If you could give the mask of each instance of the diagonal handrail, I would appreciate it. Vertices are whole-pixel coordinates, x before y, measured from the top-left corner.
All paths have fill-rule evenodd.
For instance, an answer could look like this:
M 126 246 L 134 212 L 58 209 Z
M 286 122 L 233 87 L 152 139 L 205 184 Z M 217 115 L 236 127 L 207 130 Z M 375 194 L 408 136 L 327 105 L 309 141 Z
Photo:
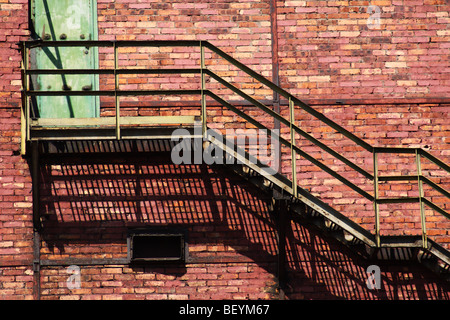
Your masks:
M 450 219 L 450 214 L 423 196 L 415 198 L 387 199 L 378 199 L 363 190 L 325 165 L 285 139 L 277 137 L 282 144 L 295 150 L 295 152 L 323 170 L 369 200 L 378 204 L 385 203 L 402 203 L 421 202 L 446 217 Z M 219 76 L 209 70 L 205 70 L 205 73 L 234 92 L 272 116 L 284 124 L 294 126 L 296 130 L 309 140 L 319 146 L 323 145 L 321 142 L 306 133 L 303 134 L 301 129 L 297 127 L 260 102 L 254 99 Z M 271 134 L 268 128 L 244 112 L 233 106 L 210 91 L 204 90 L 206 94 L 252 124 L 257 128 L 265 130 Z M 394 151 L 406 153 L 417 153 L 418 148 L 374 148 L 374 153 L 381 152 L 385 153 Z M 446 197 L 450 198 L 450 193 L 424 176 L 420 175 L 419 179 L 428 184 Z M 387 181 L 392 180 L 398 181 L 405 180 L 415 180 L 418 178 L 414 176 L 401 177 L 403 176 L 394 176 L 390 177 L 379 177 L 379 180 Z M 376 205 L 376 231 L 377 245 L 380 245 L 379 213 Z M 336 153 L 338 158 L 351 167 L 356 166 L 350 161 Z M 423 246 L 427 247 L 427 242 L 425 225 L 423 225 Z M 446 164 L 438 159 L 438 163 L 441 168 L 446 169 Z M 330 154 L 334 155 L 335 151 L 327 147 L 322 149 L 326 151 L 331 150 Z M 425 220 L 423 209 L 421 209 L 422 220 Z M 436 159 L 431 154 L 427 154 L 432 159 Z M 375 178 L 369 174 L 371 179 Z M 419 186 L 421 191 L 423 186 Z
M 302 108 L 307 112 L 353 141 L 373 154 L 376 148 L 378 152 L 385 152 L 394 148 L 385 147 L 387 148 L 378 147 L 374 147 L 324 115 L 300 100 L 288 92 L 240 62 L 229 55 L 209 42 L 203 40 L 202 45 L 203 45 L 223 58 L 256 80 L 267 86 L 274 91 L 287 99 L 291 99 L 298 106 Z M 441 160 L 420 148 L 414 148 L 419 149 L 420 154 L 422 155 L 449 173 L 450 173 L 450 166 L 446 164 Z M 415 149 L 409 148 L 397 148 L 395 149 L 410 150 L 413 154 Z M 277 120 L 279 120 L 280 115 L 272 111 L 273 113 L 278 115 Z
M 441 160 L 431 154 L 425 150 L 420 148 L 418 150 L 421 156 L 425 157 L 433 163 L 440 167 L 442 169 L 449 173 L 450 173 L 450 165 L 449 165 L 445 163 Z
M 327 152 L 367 178 L 373 181 L 373 175 L 368 172 L 341 155 L 301 129 L 295 124 L 286 119 L 274 111 L 236 87 L 231 84 L 225 80 L 221 77 L 209 70 L 205 70 L 205 73 L 212 77 L 214 79 L 242 97 L 243 98 L 287 126 L 292 126 L 295 132 L 299 134 L 307 139 L 311 142 L 318 146 L 322 149 Z
M 279 136 L 275 137 L 284 145 L 291 148 L 292 147 L 298 154 L 306 159 L 323 170 L 349 187 L 371 201 L 374 200 L 373 196 L 368 193 L 333 170 L 319 161 L 302 150 L 297 146 L 293 145 L 285 139 Z M 248 121 L 255 126 L 260 129 L 266 130 L 270 136 L 273 134 L 270 129 L 265 126 L 242 111 L 233 106 L 213 93 L 209 91 L 205 91 L 205 95 L 206 94 L 225 106 L 232 111 L 243 118 Z M 293 184 L 296 182 L 292 182 Z
M 341 176 L 327 170 L 326 166 L 322 166 L 317 163 L 313 163 L 368 199 L 374 202 L 376 217 L 376 229 L 377 245 L 380 245 L 379 210 L 378 204 L 387 199 L 378 199 L 378 185 L 379 181 L 378 172 L 376 161 L 378 153 L 412 153 L 417 155 L 417 164 L 419 188 L 420 195 L 417 200 L 421 205 L 422 233 L 423 237 L 423 246 L 427 248 L 427 238 L 425 222 L 424 204 L 450 219 L 450 214 L 424 197 L 422 181 L 426 183 L 446 197 L 450 199 L 449 192 L 430 180 L 426 178 L 421 174 L 420 163 L 420 157 L 422 156 L 438 166 L 442 169 L 450 173 L 450 166 L 421 148 L 392 148 L 374 147 L 336 123 L 264 77 L 238 61 L 223 51 L 208 42 L 204 42 L 203 45 L 253 78 L 271 89 L 275 92 L 292 102 L 316 118 L 334 129 L 360 146 L 374 155 L 374 174 L 372 175 L 303 131 L 290 120 L 287 120 L 277 113 L 244 93 L 243 92 L 211 72 L 207 72 L 211 77 L 256 106 L 304 137 L 322 149 L 349 166 L 354 170 L 362 174 L 369 179 L 374 180 L 375 195 L 373 196 L 367 194 Z M 301 151 L 291 142 L 289 143 L 291 148 L 298 154 L 302 155 Z M 408 202 L 412 202 L 417 201 L 414 199 L 403 199 L 397 201 Z M 311 161 L 310 157 L 304 157 Z
M 215 53 L 252 77 L 287 99 L 291 99 L 294 103 L 296 105 L 304 109 L 304 110 L 334 129 L 353 141 L 368 151 L 373 152 L 373 147 L 369 144 L 357 136 L 347 130 L 319 112 L 306 104 L 294 96 L 275 84 L 256 72 L 232 57 L 220 49 L 208 42 L 202 42 L 202 44 Z

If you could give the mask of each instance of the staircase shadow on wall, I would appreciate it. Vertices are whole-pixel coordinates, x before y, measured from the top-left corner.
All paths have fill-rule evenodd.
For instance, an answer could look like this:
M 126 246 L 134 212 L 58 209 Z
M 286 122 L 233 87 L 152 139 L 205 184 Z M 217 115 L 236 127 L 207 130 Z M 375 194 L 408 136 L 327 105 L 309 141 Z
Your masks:
M 150 226 L 166 226 L 183 227 L 188 231 L 189 263 L 225 263 L 254 262 L 269 273 L 277 275 L 277 246 L 276 213 L 269 211 L 270 195 L 261 192 L 248 182 L 221 166 L 193 165 L 173 165 L 168 152 L 135 154 L 131 153 L 98 156 L 94 154 L 70 155 L 50 155 L 42 158 L 41 211 L 43 219 L 42 237 L 44 245 L 41 255 L 42 259 L 93 258 L 127 258 L 126 237 L 128 228 Z M 436 278 L 425 279 L 421 265 L 405 273 L 405 265 L 379 265 L 391 271 L 390 276 L 382 275 L 382 288 L 378 290 L 369 290 L 366 285 L 366 267 L 372 263 L 365 260 L 334 240 L 293 219 L 287 231 L 287 283 L 285 289 L 286 297 L 292 299 L 363 299 L 368 300 L 409 298 L 414 299 L 449 299 L 449 290 L 441 286 Z M 178 265 L 165 268 L 148 266 L 135 268 L 141 271 L 168 273 L 179 276 L 186 272 L 186 265 Z M 273 297 L 279 296 L 274 289 Z

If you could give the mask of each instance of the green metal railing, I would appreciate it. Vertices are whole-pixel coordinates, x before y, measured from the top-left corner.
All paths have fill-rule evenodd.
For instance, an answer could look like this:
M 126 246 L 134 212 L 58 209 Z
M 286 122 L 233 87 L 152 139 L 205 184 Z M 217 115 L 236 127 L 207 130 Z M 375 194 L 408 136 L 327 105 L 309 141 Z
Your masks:
M 424 196 L 423 184 L 427 184 L 450 200 L 450 193 L 423 175 L 421 168 L 421 159 L 425 158 L 450 174 L 450 166 L 420 148 L 393 148 L 373 147 L 355 135 L 273 83 L 207 41 L 28 41 L 22 43 L 23 63 L 22 61 L 23 100 L 21 117 L 22 121 L 22 153 L 25 154 L 27 142 L 32 140 L 31 134 L 33 123 L 30 117 L 30 97 L 42 95 L 65 96 L 90 95 L 115 97 L 115 118 L 107 120 L 92 119 L 84 123 L 88 125 L 115 124 L 115 139 L 121 139 L 121 125 L 135 121 L 142 124 L 151 119 L 132 119 L 127 121 L 121 116 L 119 98 L 123 96 L 150 95 L 199 95 L 201 99 L 201 114 L 202 132 L 205 138 L 207 127 L 207 97 L 211 98 L 255 126 L 271 134 L 271 130 L 248 114 L 234 106 L 208 89 L 205 77 L 210 77 L 274 119 L 289 128 L 290 141 L 281 137 L 277 137 L 280 143 L 290 149 L 292 176 L 289 192 L 295 197 L 299 196 L 296 174 L 297 170 L 296 159 L 298 155 L 309 161 L 359 194 L 373 203 L 375 214 L 375 245 L 380 247 L 380 216 L 379 205 L 389 203 L 420 203 L 420 209 L 423 247 L 427 248 L 427 239 L 425 205 L 449 219 L 450 214 L 432 202 Z M 45 70 L 29 69 L 29 58 L 31 49 L 39 47 L 66 47 L 69 46 L 88 46 L 113 48 L 114 56 L 114 69 L 63 69 Z M 181 47 L 197 47 L 200 51 L 200 68 L 182 69 L 119 69 L 118 52 L 119 47 Z M 206 49 L 216 54 L 288 101 L 289 120 L 216 74 L 207 68 L 205 54 Z M 303 130 L 295 122 L 295 107 L 299 107 L 311 115 L 372 154 L 374 163 L 373 174 L 367 171 Z M 37 74 L 108 74 L 114 76 L 114 90 L 80 91 L 40 91 L 30 90 L 30 76 Z M 120 90 L 119 76 L 126 74 L 200 74 L 200 90 Z M 297 146 L 296 141 L 297 134 L 309 141 L 367 179 L 373 181 L 374 193 L 370 194 Z M 379 176 L 378 156 L 385 153 L 396 154 L 415 154 L 417 174 L 412 176 Z M 406 181 L 418 182 L 419 197 L 389 198 L 379 198 L 379 182 Z M 47 119 L 44 123 L 55 126 L 61 123 L 61 119 Z M 175 119 L 174 122 L 180 122 L 187 119 Z M 66 122 L 76 123 L 76 120 L 67 120 Z

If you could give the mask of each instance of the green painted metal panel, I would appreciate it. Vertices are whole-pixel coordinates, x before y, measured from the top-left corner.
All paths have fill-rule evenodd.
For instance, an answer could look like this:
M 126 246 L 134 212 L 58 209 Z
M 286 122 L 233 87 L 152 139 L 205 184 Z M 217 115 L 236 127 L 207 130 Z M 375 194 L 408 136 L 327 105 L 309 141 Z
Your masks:
M 96 0 L 34 0 L 34 20 L 35 30 L 38 36 L 45 41 L 90 40 L 97 40 L 97 23 Z M 35 61 L 37 69 L 90 69 L 97 68 L 98 62 L 98 48 L 86 47 L 35 48 Z M 95 117 L 99 116 L 99 98 L 94 96 L 39 96 L 36 103 L 40 118 L 76 118 Z M 82 90 L 86 91 L 98 90 L 98 75 L 38 75 L 35 79 L 36 90 L 51 91 L 65 90 L 68 92 Z

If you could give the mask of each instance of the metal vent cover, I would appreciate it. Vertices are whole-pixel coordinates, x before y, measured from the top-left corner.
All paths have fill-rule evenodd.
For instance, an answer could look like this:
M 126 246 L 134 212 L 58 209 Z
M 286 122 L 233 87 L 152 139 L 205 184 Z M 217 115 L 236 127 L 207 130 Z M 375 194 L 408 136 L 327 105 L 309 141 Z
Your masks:
M 146 229 L 137 229 L 129 230 L 127 239 L 128 253 L 128 258 L 130 262 L 156 262 L 160 263 L 165 262 L 184 262 L 187 256 L 186 233 L 184 230 L 174 229 L 144 228 Z

